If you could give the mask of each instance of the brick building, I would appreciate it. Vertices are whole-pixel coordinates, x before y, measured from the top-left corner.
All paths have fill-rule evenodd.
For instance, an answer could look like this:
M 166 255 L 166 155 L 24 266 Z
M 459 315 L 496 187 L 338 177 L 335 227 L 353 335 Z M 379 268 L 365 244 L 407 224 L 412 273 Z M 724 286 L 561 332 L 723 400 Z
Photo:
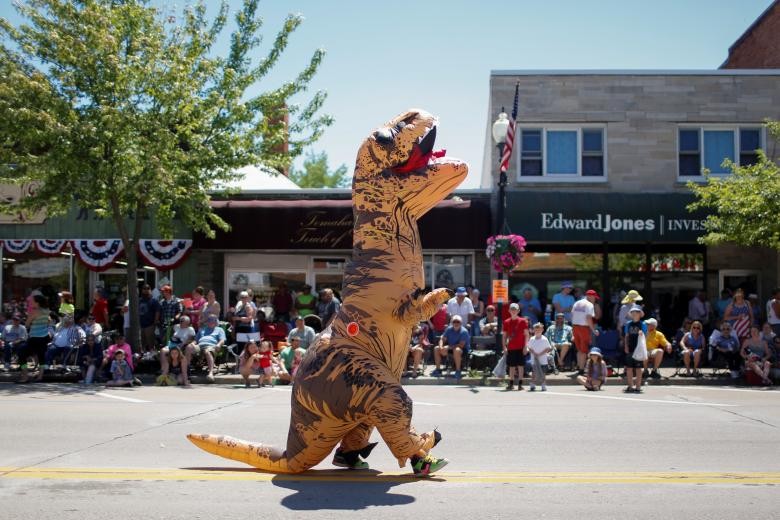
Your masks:
M 721 67 L 723 69 L 753 69 L 780 68 L 780 0 L 774 0 L 767 8 L 747 29 L 728 50 L 728 57 Z
M 690 214 L 685 207 L 694 199 L 686 183 L 703 181 L 702 167 L 717 175 L 730 174 L 721 164 L 726 157 L 744 165 L 756 160 L 755 148 L 767 148 L 767 134 L 761 123 L 766 118 L 780 118 L 780 70 L 718 70 L 704 71 L 493 71 L 490 82 L 490 124 L 504 107 L 511 107 L 515 85 L 519 85 L 520 104 L 514 153 L 510 164 L 506 214 L 510 229 L 527 237 L 530 244 L 528 260 L 510 279 L 510 292 L 516 294 L 528 286 L 543 299 L 552 297 L 563 280 L 573 280 L 580 289 L 593 287 L 603 294 L 607 303 L 616 301 L 621 290 L 638 289 L 645 297 L 646 308 L 659 313 L 666 330 L 677 327 L 687 312 L 688 301 L 696 291 L 705 289 L 713 301 L 721 289 L 741 287 L 765 300 L 778 281 L 778 255 L 771 250 L 727 247 L 705 247 L 697 243 L 706 214 Z M 488 130 L 482 188 L 496 185 L 498 152 Z M 603 325 L 610 325 L 610 314 L 606 312 Z

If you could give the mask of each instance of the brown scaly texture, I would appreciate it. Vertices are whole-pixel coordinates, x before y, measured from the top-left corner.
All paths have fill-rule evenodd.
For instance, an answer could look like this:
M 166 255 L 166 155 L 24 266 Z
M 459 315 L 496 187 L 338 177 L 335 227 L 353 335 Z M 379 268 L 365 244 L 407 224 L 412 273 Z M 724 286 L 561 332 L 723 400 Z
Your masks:
M 422 252 L 417 220 L 454 190 L 467 175 L 468 165 L 455 159 L 440 158 L 417 170 L 407 173 L 396 173 L 393 168 L 404 164 L 426 136 L 423 148 L 428 152 L 435 134 L 436 118 L 421 110 L 411 110 L 398 116 L 370 135 L 361 146 L 357 156 L 353 185 L 354 232 L 352 260 L 345 271 L 342 308 L 331 324 L 308 350 L 296 375 L 291 400 L 291 418 L 286 449 L 209 434 L 191 434 L 187 437 L 199 447 L 211 453 L 243 462 L 269 472 L 292 473 L 304 471 L 321 462 L 340 443 L 341 452 L 370 451 L 369 438 L 375 426 L 402 467 L 411 456 L 425 454 L 434 446 L 434 432 L 417 434 L 411 425 L 412 401 L 400 385 L 400 378 L 406 363 L 412 325 L 427 318 L 450 296 L 445 288 L 425 293 Z M 357 323 L 360 331 L 354 336 L 347 335 L 347 325 Z

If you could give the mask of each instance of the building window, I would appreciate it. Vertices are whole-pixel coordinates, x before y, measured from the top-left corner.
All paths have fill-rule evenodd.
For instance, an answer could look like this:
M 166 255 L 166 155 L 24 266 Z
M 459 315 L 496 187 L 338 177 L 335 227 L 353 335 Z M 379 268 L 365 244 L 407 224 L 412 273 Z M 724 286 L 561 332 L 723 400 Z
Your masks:
M 425 254 L 423 258 L 424 268 L 425 272 L 426 284 L 433 288 L 444 287 L 454 290 L 456 287 L 469 285 L 473 283 L 473 254 Z
M 598 127 L 576 128 L 523 128 L 520 132 L 520 177 L 570 178 L 575 177 L 603 177 L 605 170 L 604 157 L 604 128 Z
M 762 133 L 760 128 L 751 127 L 737 128 L 680 128 L 678 136 L 678 163 L 680 176 L 700 176 L 703 168 L 709 170 L 711 174 L 721 175 L 731 173 L 722 163 L 727 159 L 743 166 L 757 163 L 758 157 L 756 151 L 762 147 Z

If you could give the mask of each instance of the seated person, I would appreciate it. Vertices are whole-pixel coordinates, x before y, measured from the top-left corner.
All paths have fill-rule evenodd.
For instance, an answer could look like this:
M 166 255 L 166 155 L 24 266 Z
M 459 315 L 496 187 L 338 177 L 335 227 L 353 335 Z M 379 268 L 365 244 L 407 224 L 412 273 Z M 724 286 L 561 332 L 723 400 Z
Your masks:
M 485 310 L 485 317 L 479 320 L 478 327 L 479 334 L 483 336 L 495 336 L 497 330 L 498 322 L 495 307 L 492 305 L 488 305 Z M 485 346 L 494 350 L 498 350 L 495 343 L 491 345 L 487 345 Z
M 54 336 L 45 354 L 45 359 L 44 368 L 53 364 L 54 358 L 60 356 L 64 367 L 67 363 L 66 356 L 75 348 L 79 347 L 84 343 L 86 336 L 83 330 L 75 324 L 73 315 L 65 314 L 55 330 Z
M 672 346 L 663 333 L 657 329 L 657 321 L 654 317 L 645 321 L 648 331 L 646 338 L 646 345 L 648 356 L 644 363 L 644 371 L 646 374 L 649 361 L 652 359 L 653 363 L 653 370 L 648 376 L 658 380 L 661 377 L 658 371 L 664 357 L 664 353 L 671 354 L 672 350 Z
M 188 375 L 186 368 L 190 365 L 193 355 L 199 352 L 196 341 L 196 334 L 194 330 L 190 325 L 190 318 L 185 315 L 179 319 L 179 324 L 175 326 L 170 340 L 167 346 L 162 348 L 160 352 L 160 363 L 163 377 L 169 375 L 170 353 L 174 347 L 179 349 L 184 358 L 183 376 L 184 386 L 189 386 Z
M 740 352 L 740 342 L 736 333 L 729 322 L 723 321 L 720 326 L 720 330 L 715 330 L 711 335 L 709 341 L 713 361 L 718 356 L 722 357 L 726 362 L 729 369 L 732 380 L 738 379 L 740 372 L 741 359 Z
M 110 370 L 112 377 L 106 384 L 106 386 L 132 386 L 134 378 L 129 364 L 125 358 L 125 353 L 122 349 L 114 351 L 114 358 L 111 364 Z
M 102 339 L 103 330 L 101 324 L 96 322 L 95 316 L 90 314 L 86 317 L 86 321 L 81 325 L 86 335 L 90 335 L 91 334 L 95 336 L 98 343 L 101 343 Z
M 585 366 L 584 374 L 577 377 L 577 381 L 590 391 L 598 391 L 606 383 L 607 377 L 607 366 L 603 359 L 602 353 L 599 348 L 595 347 L 590 350 Z
M 10 369 L 12 356 L 14 352 L 19 352 L 24 346 L 27 339 L 27 328 L 22 324 L 21 315 L 17 313 L 12 316 L 11 322 L 6 324 L 2 329 L 2 335 L 0 339 L 0 345 L 2 345 L 3 353 L 4 370 L 9 371 Z
M 429 330 L 426 322 L 422 322 L 413 327 L 409 350 L 409 354 L 411 355 L 413 364 L 412 367 L 411 377 L 415 378 L 419 376 L 421 372 L 420 366 L 426 350 L 430 347 L 430 343 L 428 339 Z
M 691 375 L 691 360 L 693 360 L 693 375 L 700 377 L 699 369 L 702 354 L 706 349 L 706 339 L 703 333 L 703 327 L 701 322 L 697 321 L 693 321 L 690 327 L 690 331 L 684 334 L 680 341 L 681 354 L 683 359 L 686 370 L 686 375 Z
M 207 362 L 208 367 L 207 380 L 214 383 L 214 378 L 215 352 L 220 350 L 226 341 L 226 335 L 224 329 L 218 325 L 218 319 L 216 315 L 209 314 L 204 325 L 203 322 L 196 338 L 196 350 L 204 354 Z
M 558 352 L 558 362 L 553 364 L 554 373 L 558 374 L 558 368 L 563 369 L 566 356 L 572 345 L 573 337 L 573 331 L 572 327 L 565 323 L 565 317 L 564 313 L 560 312 L 555 315 L 555 321 L 546 330 L 545 335 L 548 339 L 553 347 L 553 352 Z
M 754 326 L 751 329 L 751 335 L 744 343 L 741 350 L 741 355 L 744 360 L 746 371 L 751 371 L 758 375 L 764 385 L 769 385 L 773 384 L 769 376 L 771 368 L 771 359 L 772 351 L 767 343 L 762 337 L 758 327 Z
M 451 325 L 447 327 L 439 340 L 439 344 L 434 349 L 434 358 L 436 369 L 430 374 L 435 377 L 441 376 L 442 372 L 440 367 L 442 359 L 446 359 L 448 355 L 452 354 L 455 368 L 455 379 L 461 379 L 461 364 L 463 354 L 468 352 L 470 345 L 470 336 L 463 325 L 461 316 L 455 314 L 451 319 Z
M 305 321 L 303 317 L 299 316 L 295 318 L 295 326 L 289 333 L 287 337 L 287 343 L 291 345 L 293 338 L 298 338 L 299 342 L 299 348 L 306 349 L 309 347 L 314 340 L 315 336 L 315 332 L 312 327 L 305 325 Z
M 124 335 L 122 332 L 117 332 L 114 336 L 114 343 L 107 348 L 103 354 L 103 360 L 100 368 L 105 372 L 108 372 L 106 379 L 111 378 L 110 369 L 111 364 L 114 359 L 114 355 L 117 350 L 122 350 L 125 354 L 125 359 L 130 366 L 130 370 L 134 370 L 132 352 L 131 346 L 126 343 Z
M 95 373 L 100 366 L 103 360 L 103 352 L 102 345 L 96 341 L 95 335 L 87 335 L 85 344 L 79 349 L 77 363 L 82 368 L 82 377 L 85 383 L 90 384 L 93 382 Z
M 295 363 L 296 357 L 301 359 L 307 350 L 301 347 L 302 341 L 300 337 L 296 336 L 291 336 L 289 344 L 284 347 L 279 353 L 280 358 L 286 370 L 289 374 L 293 375 L 296 368 Z

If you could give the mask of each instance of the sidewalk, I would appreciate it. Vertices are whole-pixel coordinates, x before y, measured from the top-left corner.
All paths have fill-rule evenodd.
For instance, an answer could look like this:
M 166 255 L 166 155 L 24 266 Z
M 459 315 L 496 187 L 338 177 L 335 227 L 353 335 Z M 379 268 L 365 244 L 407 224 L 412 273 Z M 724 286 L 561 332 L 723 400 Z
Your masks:
M 662 377 L 658 379 L 647 378 L 647 386 L 681 385 L 690 386 L 729 386 L 734 384 L 728 375 L 719 375 L 713 376 L 711 369 L 707 368 L 702 370 L 703 377 L 698 378 L 682 376 L 675 376 L 675 368 L 662 368 L 658 370 Z M 484 386 L 504 386 L 508 380 L 491 377 L 471 377 L 465 374 L 461 380 L 457 381 L 452 377 L 439 377 L 421 376 L 417 378 L 402 378 L 402 385 L 439 385 Z M 567 371 L 555 375 L 551 374 L 547 375 L 546 382 L 547 386 L 577 386 L 576 373 Z M 243 379 L 240 375 L 229 373 L 220 373 L 215 376 L 214 384 L 223 385 L 243 385 Z M 72 383 L 77 382 L 77 374 L 63 374 L 47 373 L 43 380 L 47 382 L 55 382 Z M 0 382 L 11 383 L 18 378 L 18 371 L 7 373 L 0 373 Z M 137 374 L 145 385 L 155 385 L 156 374 Z M 606 384 L 618 386 L 625 385 L 625 380 L 621 377 L 613 376 L 608 379 Z M 198 374 L 191 377 L 192 384 L 209 384 L 204 375 Z M 744 385 L 744 379 L 738 379 L 737 385 Z M 528 385 L 529 379 L 525 378 L 523 383 Z M 425 371 L 430 372 L 434 368 L 430 367 Z

